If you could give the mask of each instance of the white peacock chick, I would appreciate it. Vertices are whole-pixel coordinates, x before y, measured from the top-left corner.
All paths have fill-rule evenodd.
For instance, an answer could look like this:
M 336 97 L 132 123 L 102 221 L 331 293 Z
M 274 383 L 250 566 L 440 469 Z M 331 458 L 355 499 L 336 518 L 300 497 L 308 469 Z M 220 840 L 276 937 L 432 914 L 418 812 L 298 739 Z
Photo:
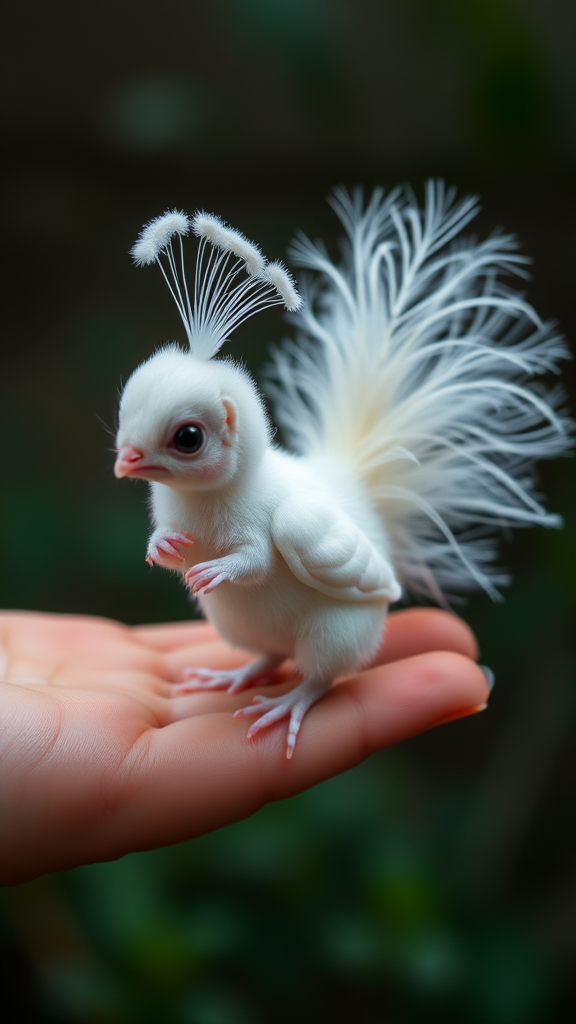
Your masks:
M 342 265 L 332 263 L 323 247 L 300 237 L 291 251 L 296 263 L 316 274 L 305 282 L 304 304 L 283 264 L 268 262 L 256 246 L 213 214 L 169 212 L 146 225 L 131 252 L 137 265 L 158 262 L 178 308 L 190 344 L 187 351 L 174 344 L 162 348 L 130 376 L 120 400 L 115 476 L 150 480 L 153 529 L 146 560 L 179 572 L 218 633 L 230 644 L 258 654 L 254 662 L 230 672 L 189 669 L 178 691 L 224 689 L 233 694 L 271 681 L 283 660 L 293 658 L 303 680 L 283 697 L 256 696 L 237 716 L 258 716 L 247 736 L 288 717 L 287 757 L 291 757 L 305 712 L 339 679 L 370 664 L 380 644 L 389 605 L 409 594 L 445 603 L 448 596 L 479 587 L 495 598 L 506 579 L 495 567 L 495 532 L 504 526 L 537 524 L 559 526 L 559 517 L 547 513 L 533 492 L 533 461 L 567 451 L 570 421 L 561 413 L 558 390 L 546 394 L 537 378 L 567 355 L 561 338 L 501 277 L 526 273 L 512 236 L 495 235 L 482 242 L 461 240 L 460 233 L 478 211 L 475 199 L 460 201 L 440 183 L 428 183 L 423 211 L 407 190 L 376 191 L 365 206 L 360 193 L 335 192 L 332 203 L 347 231 Z M 291 452 L 275 444 L 261 396 L 247 371 L 231 360 L 213 359 L 235 328 L 258 311 L 283 304 L 299 328 L 298 336 L 275 352 L 271 394 Z M 187 290 L 183 238 L 191 233 L 199 239 L 193 287 Z

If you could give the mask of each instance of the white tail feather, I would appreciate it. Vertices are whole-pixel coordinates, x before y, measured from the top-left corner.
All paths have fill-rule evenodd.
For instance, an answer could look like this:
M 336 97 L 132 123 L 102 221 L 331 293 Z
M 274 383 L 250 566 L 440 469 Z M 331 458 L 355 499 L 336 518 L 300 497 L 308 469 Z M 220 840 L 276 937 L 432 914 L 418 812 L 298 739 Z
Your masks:
M 347 232 L 348 247 L 344 264 L 336 267 L 322 247 L 300 236 L 291 252 L 296 263 L 321 275 L 308 282 L 306 305 L 298 317 L 303 343 L 288 342 L 275 353 L 273 395 L 277 402 L 277 418 L 296 452 L 345 462 L 361 481 L 385 522 L 398 572 L 406 589 L 442 601 L 442 595 L 481 586 L 494 597 L 505 578 L 494 569 L 495 546 L 492 536 L 496 527 L 527 524 L 560 525 L 531 494 L 533 460 L 567 451 L 569 422 L 559 411 L 560 392 L 545 393 L 535 376 L 554 369 L 567 352 L 553 325 L 543 324 L 529 304 L 500 280 L 498 274 L 525 276 L 526 259 L 516 252 L 514 238 L 497 234 L 480 243 L 457 237 L 478 211 L 475 198 L 456 202 L 454 192 L 429 181 L 422 212 L 409 191 L 375 192 L 364 208 L 361 194 L 338 191 L 332 202 Z

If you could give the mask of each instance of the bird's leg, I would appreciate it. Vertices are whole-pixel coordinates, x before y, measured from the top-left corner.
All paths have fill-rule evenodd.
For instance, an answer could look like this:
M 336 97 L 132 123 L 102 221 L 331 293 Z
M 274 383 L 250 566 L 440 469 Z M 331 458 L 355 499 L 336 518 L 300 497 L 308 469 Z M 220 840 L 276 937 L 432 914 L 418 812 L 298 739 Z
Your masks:
M 184 561 L 181 549 L 189 547 L 193 544 L 193 536 L 190 532 L 185 534 L 175 531 L 166 531 L 160 528 L 154 531 L 149 540 L 146 558 L 146 562 L 150 565 L 156 564 L 166 568 L 179 568 Z
M 275 670 L 285 659 L 284 655 L 265 654 L 247 665 L 234 670 L 226 670 L 217 671 L 199 668 L 189 668 L 184 670 L 184 678 L 188 681 L 181 684 L 176 692 L 181 693 L 193 691 L 203 691 L 226 690 L 229 694 L 234 694 L 259 684 L 263 685 L 272 682 Z
M 247 717 L 255 715 L 260 715 L 247 732 L 247 740 L 253 739 L 260 730 L 288 716 L 290 717 L 288 732 L 286 757 L 291 758 L 293 753 L 297 737 L 303 718 L 311 706 L 327 692 L 331 684 L 331 680 L 321 679 L 317 677 L 311 677 L 305 680 L 292 690 L 281 696 L 272 698 L 261 696 L 254 697 L 252 704 L 237 711 L 234 717 Z

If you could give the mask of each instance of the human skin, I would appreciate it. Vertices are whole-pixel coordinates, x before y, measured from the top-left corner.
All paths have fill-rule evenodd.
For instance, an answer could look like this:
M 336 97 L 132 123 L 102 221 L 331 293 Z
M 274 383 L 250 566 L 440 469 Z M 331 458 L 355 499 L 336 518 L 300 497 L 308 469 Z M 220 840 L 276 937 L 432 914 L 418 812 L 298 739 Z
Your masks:
M 285 757 L 285 724 L 273 726 L 248 743 L 246 722 L 231 713 L 246 704 L 246 693 L 233 696 L 220 692 L 177 694 L 177 683 L 186 667 L 231 668 L 248 657 L 225 646 L 207 623 L 129 627 L 104 619 L 14 612 L 0 613 L 0 726 L 0 880 L 4 885 L 23 882 L 45 873 L 186 840 L 251 815 L 268 802 L 293 795 L 355 765 L 376 750 L 482 708 L 489 697 L 485 676 L 475 662 L 478 653 L 474 636 L 461 620 L 439 610 L 417 609 L 392 613 L 375 666 L 336 685 L 306 716 L 292 761 Z M 289 686 L 287 667 L 269 692 L 280 693 Z

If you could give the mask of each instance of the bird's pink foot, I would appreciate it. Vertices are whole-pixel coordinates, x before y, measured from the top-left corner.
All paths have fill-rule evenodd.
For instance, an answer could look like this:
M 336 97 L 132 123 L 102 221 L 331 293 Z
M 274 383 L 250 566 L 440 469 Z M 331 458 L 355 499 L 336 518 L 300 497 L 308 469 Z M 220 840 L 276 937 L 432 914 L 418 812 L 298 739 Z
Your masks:
M 163 534 L 154 534 L 150 539 L 145 561 L 151 566 L 155 564 L 168 568 L 176 568 L 185 560 L 181 549 L 189 547 L 193 544 L 193 535 L 189 533 L 170 532 Z
M 249 664 L 234 670 L 213 670 L 198 668 L 185 669 L 184 676 L 187 681 L 178 686 L 176 693 L 225 690 L 230 694 L 236 694 L 257 684 L 262 685 L 272 682 L 275 669 L 283 662 L 284 656 L 271 655 L 262 657 Z
M 272 698 L 261 696 L 254 697 L 251 705 L 236 711 L 234 717 L 246 717 L 260 715 L 247 732 L 247 739 L 252 740 L 261 730 L 286 717 L 290 718 L 288 732 L 286 757 L 291 758 L 294 751 L 296 740 L 301 724 L 306 713 L 315 702 L 326 693 L 331 684 L 317 679 L 307 679 L 293 690 L 283 696 Z
M 233 565 L 226 557 L 198 563 L 190 568 L 187 572 L 185 578 L 190 590 L 195 595 L 209 594 L 221 583 L 225 581 L 232 581 L 234 577 Z

